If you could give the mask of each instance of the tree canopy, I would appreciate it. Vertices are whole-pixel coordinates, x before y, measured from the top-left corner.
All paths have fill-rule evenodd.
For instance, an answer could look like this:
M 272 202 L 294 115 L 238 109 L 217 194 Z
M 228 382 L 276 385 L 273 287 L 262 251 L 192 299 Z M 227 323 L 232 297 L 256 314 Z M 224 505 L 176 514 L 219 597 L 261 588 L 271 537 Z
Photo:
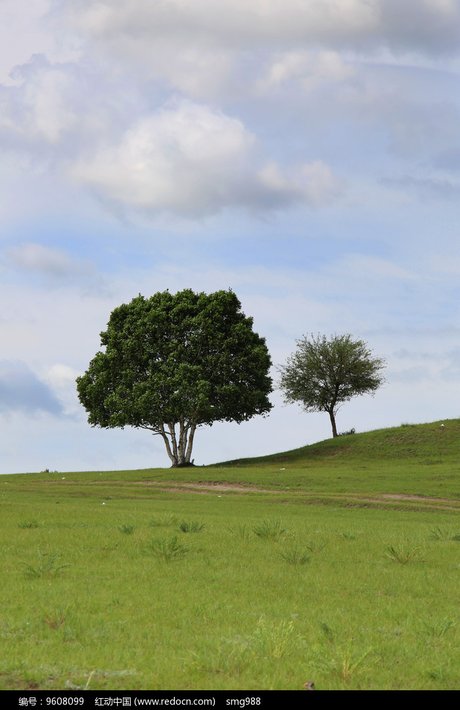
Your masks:
M 363 340 L 354 340 L 350 334 L 333 336 L 329 338 L 323 335 L 304 337 L 297 342 L 297 350 L 288 359 L 286 365 L 281 367 L 280 387 L 283 391 L 287 403 L 299 402 L 307 412 L 325 411 L 329 414 L 333 436 L 337 437 L 336 414 L 341 405 L 355 396 L 369 393 L 373 394 L 384 381 L 381 372 L 385 364 L 382 359 L 374 357 Z
M 96 353 L 84 375 L 77 379 L 78 397 L 87 411 L 90 425 L 109 428 L 130 426 L 148 430 L 162 438 L 173 466 L 190 465 L 194 437 L 197 427 L 219 421 L 234 421 L 240 423 L 258 414 L 267 414 L 272 407 L 267 397 L 273 387 L 268 373 L 271 361 L 265 342 L 252 328 L 253 320 L 242 313 L 240 301 L 231 290 L 207 294 L 185 289 L 173 295 L 169 291 L 159 292 L 147 299 L 140 295 L 127 304 L 122 304 L 112 312 L 106 330 L 101 333 L 101 344 L 106 350 Z

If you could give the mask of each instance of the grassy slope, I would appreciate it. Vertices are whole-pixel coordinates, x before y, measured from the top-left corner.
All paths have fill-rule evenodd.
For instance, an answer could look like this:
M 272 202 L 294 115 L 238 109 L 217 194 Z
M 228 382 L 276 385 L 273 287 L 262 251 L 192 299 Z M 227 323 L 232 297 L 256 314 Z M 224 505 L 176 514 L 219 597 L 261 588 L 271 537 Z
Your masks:
M 294 464 L 306 467 L 327 462 L 332 458 L 345 462 L 385 460 L 390 461 L 405 459 L 414 460 L 424 463 L 432 463 L 458 460 L 460 453 L 460 419 L 455 419 L 416 425 L 404 424 L 398 427 L 388 428 L 352 435 L 341 436 L 289 451 L 261 457 L 242 459 L 216 464 L 216 466 L 232 466 L 270 464 Z
M 125 487 L 130 486 L 130 496 L 145 497 L 147 484 L 223 483 L 238 484 L 287 493 L 309 495 L 325 501 L 329 496 L 380 496 L 384 494 L 398 494 L 460 499 L 460 420 L 446 420 L 427 424 L 408 425 L 330 439 L 294 450 L 263 457 L 230 461 L 209 466 L 180 469 L 149 469 L 133 471 L 83 472 L 60 474 L 24 474 L 0 477 L 0 481 L 31 490 L 40 489 L 44 481 L 54 483 L 55 490 L 72 486 L 75 495 L 84 491 L 88 482 L 102 489 L 110 487 L 111 495 L 126 494 Z M 132 486 L 133 482 L 143 482 L 144 486 Z M 54 487 L 46 487 L 49 493 Z
M 283 488 L 297 489 L 314 494 L 340 494 L 349 493 L 366 494 L 397 493 L 424 496 L 444 497 L 460 499 L 460 418 L 416 425 L 404 425 L 326 440 L 304 447 L 263 457 L 236 460 L 217 464 L 211 468 L 230 480 L 238 479 L 237 471 L 243 469 L 245 480 Z

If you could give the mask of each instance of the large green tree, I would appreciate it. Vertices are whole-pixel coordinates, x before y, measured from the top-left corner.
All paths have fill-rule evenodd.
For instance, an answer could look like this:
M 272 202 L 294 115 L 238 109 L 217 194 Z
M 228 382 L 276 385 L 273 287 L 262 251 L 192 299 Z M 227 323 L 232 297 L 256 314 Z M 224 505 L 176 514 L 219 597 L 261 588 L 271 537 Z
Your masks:
M 101 344 L 106 349 L 97 353 L 90 363 L 87 372 L 77 379 L 77 388 L 80 401 L 87 411 L 90 425 L 110 428 L 130 426 L 150 431 L 163 439 L 172 466 L 190 465 L 194 438 L 197 427 L 219 421 L 234 421 L 240 423 L 258 414 L 268 413 L 272 406 L 267 398 L 273 386 L 269 374 L 271 360 L 264 340 L 252 328 L 253 320 L 243 314 L 238 297 L 230 290 L 207 294 L 185 289 L 173 295 L 169 291 L 159 292 L 147 299 L 141 295 L 118 307 L 111 313 L 107 328 L 101 335 Z
M 323 335 L 304 337 L 297 342 L 297 350 L 288 359 L 286 365 L 279 368 L 281 373 L 280 386 L 284 393 L 286 403 L 300 403 L 307 412 L 326 411 L 329 415 L 333 436 L 337 437 L 336 414 L 341 405 L 355 396 L 369 393 L 373 394 L 384 381 L 381 372 L 385 364 L 382 359 L 374 357 L 364 341 L 355 340 L 348 334 L 329 337 Z

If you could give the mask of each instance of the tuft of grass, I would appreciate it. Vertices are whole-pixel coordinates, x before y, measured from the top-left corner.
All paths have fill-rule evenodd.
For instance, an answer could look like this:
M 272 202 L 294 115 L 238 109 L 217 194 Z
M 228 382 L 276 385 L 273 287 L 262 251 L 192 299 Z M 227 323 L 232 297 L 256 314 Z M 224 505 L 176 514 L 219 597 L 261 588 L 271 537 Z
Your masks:
M 265 617 L 261 617 L 258 622 L 255 631 L 249 639 L 249 646 L 255 655 L 259 657 L 279 660 L 288 654 L 292 645 L 294 630 L 294 621 L 290 621 L 282 620 L 278 622 L 268 622 Z
M 322 540 L 311 540 L 306 543 L 306 549 L 310 551 L 312 553 L 318 553 L 324 550 L 326 546 L 326 542 Z
M 220 675 L 224 674 L 234 679 L 245 674 L 250 667 L 262 668 L 267 665 L 275 670 L 281 660 L 295 657 L 299 652 L 299 644 L 303 641 L 295 631 L 293 620 L 268 620 L 264 616 L 259 618 L 256 627 L 251 633 L 222 639 L 217 647 L 211 651 L 206 648 L 206 652 L 197 657 L 195 663 L 206 672 Z
M 321 622 L 320 627 L 328 646 L 315 649 L 314 654 L 316 657 L 317 666 L 333 677 L 337 678 L 342 685 L 348 687 L 355 680 L 354 684 L 356 688 L 355 676 L 359 673 L 365 673 L 368 669 L 369 663 L 365 663 L 372 653 L 372 648 L 364 650 L 352 642 L 338 643 L 336 638 L 336 634 L 327 623 Z
M 326 666 L 331 673 L 337 675 L 344 685 L 348 685 L 356 674 L 359 671 L 363 670 L 365 666 L 365 662 L 371 653 L 371 649 L 367 650 L 363 653 L 355 653 L 350 649 L 346 649 L 341 652 L 337 651 L 330 659 L 326 660 Z
M 188 553 L 189 548 L 179 542 L 177 536 L 154 540 L 149 545 L 148 550 L 157 558 L 167 563 L 181 559 Z
M 280 554 L 281 558 L 291 565 L 304 565 L 310 562 L 310 557 L 308 553 L 304 550 L 298 547 L 294 546 L 281 551 Z
M 454 629 L 456 625 L 455 621 L 447 617 L 432 623 L 425 623 L 424 628 L 427 635 L 433 638 L 442 638 L 450 631 Z
M 429 538 L 436 541 L 460 541 L 460 534 L 452 534 L 452 530 L 447 528 L 441 528 L 439 525 L 431 530 Z
M 258 537 L 263 539 L 278 540 L 288 532 L 282 525 L 280 520 L 264 520 L 259 524 L 253 527 L 253 531 Z
M 124 524 L 120 526 L 119 525 L 118 530 L 122 533 L 128 535 L 129 535 L 133 534 L 135 530 L 135 526 L 130 524 Z
M 400 564 L 405 565 L 412 561 L 420 559 L 421 552 L 420 547 L 402 543 L 398 545 L 389 545 L 386 549 L 386 557 Z
M 36 520 L 24 520 L 26 521 L 21 521 L 18 523 L 18 527 L 22 529 L 33 529 L 38 528 L 40 527 L 40 523 Z
M 179 524 L 179 530 L 184 533 L 196 533 L 202 531 L 205 527 L 204 523 L 201 523 L 197 521 L 181 521 Z
M 35 566 L 29 564 L 25 566 L 25 576 L 30 579 L 47 578 L 54 578 L 60 575 L 65 568 L 69 567 L 69 564 L 59 564 L 60 555 L 56 553 L 43 552 L 39 551 L 38 556 L 39 560 L 37 565 Z
M 442 528 L 439 526 L 435 526 L 437 527 L 431 529 L 429 539 L 436 541 L 445 541 L 453 539 L 452 531 L 446 528 Z
M 52 630 L 58 630 L 63 627 L 66 621 L 66 613 L 63 611 L 52 611 L 52 612 L 45 614 L 43 618 L 44 623 Z
M 231 526 L 229 529 L 230 533 L 244 541 L 248 541 L 251 537 L 251 532 L 246 524 L 238 524 L 240 525 Z
M 356 539 L 356 535 L 352 533 L 347 532 L 343 532 L 339 534 L 344 540 L 348 540 L 349 541 L 354 540 Z
M 335 634 L 332 628 L 325 622 L 321 622 L 320 625 L 320 629 L 328 643 L 333 644 L 335 641 Z

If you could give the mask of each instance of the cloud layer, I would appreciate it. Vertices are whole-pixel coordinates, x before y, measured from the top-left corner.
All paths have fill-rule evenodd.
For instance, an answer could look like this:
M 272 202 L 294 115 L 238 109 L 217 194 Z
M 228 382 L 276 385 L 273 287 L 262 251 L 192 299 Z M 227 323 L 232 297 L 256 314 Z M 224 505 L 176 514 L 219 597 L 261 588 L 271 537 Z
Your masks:
M 321 0 L 305 3 L 294 0 L 260 0 L 256 3 L 170 0 L 160 3 L 138 0 L 126 4 L 80 0 L 53 5 L 43 0 L 35 0 L 34 15 L 41 26 L 30 48 L 45 49 L 11 71 L 12 84 L 0 86 L 0 140 L 6 152 L 33 160 L 34 167 L 70 186 L 80 184 L 122 214 L 139 213 L 154 215 L 164 212 L 198 220 L 227 208 L 243 208 L 255 212 L 331 205 L 344 188 L 343 168 L 347 163 L 313 138 L 315 127 L 328 126 L 333 140 L 338 116 L 348 121 L 387 135 L 386 150 L 411 161 L 422 154 L 441 171 L 453 163 L 450 156 L 460 140 L 459 111 L 454 101 L 431 102 L 409 75 L 406 80 L 389 69 L 386 75 L 374 64 L 383 59 L 396 67 L 400 57 L 421 57 L 435 66 L 440 57 L 456 57 L 460 47 L 460 3 L 456 0 Z M 57 60 L 56 46 L 43 40 L 46 28 L 51 38 L 58 28 L 67 61 Z M 416 176 L 406 170 L 403 178 L 425 184 L 431 178 L 422 172 Z M 292 155 L 280 154 L 280 139 L 292 144 Z M 436 182 L 448 192 L 451 186 L 441 173 Z M 401 175 L 380 174 L 381 180 L 401 179 Z M 294 133 L 290 125 L 296 112 L 299 118 Z M 271 126 L 271 120 L 283 120 L 285 124 Z M 302 137 L 302 123 L 309 138 Z
M 264 46 L 301 44 L 326 45 L 341 48 L 364 49 L 388 47 L 394 50 L 415 50 L 425 53 L 442 53 L 458 50 L 460 11 L 457 0 L 405 0 L 404 4 L 396 0 L 311 0 L 307 3 L 299 0 L 259 0 L 249 4 L 243 0 L 223 0 L 217 4 L 212 0 L 196 0 L 192 3 L 182 0 L 167 0 L 161 3 L 152 3 L 147 0 L 135 0 L 127 5 L 109 1 L 96 3 L 83 0 L 72 3 L 70 11 L 74 21 L 79 28 L 99 41 L 115 44 L 135 38 L 147 41 L 172 36 L 183 41 L 191 37 L 205 39 L 216 44 L 242 48 Z

